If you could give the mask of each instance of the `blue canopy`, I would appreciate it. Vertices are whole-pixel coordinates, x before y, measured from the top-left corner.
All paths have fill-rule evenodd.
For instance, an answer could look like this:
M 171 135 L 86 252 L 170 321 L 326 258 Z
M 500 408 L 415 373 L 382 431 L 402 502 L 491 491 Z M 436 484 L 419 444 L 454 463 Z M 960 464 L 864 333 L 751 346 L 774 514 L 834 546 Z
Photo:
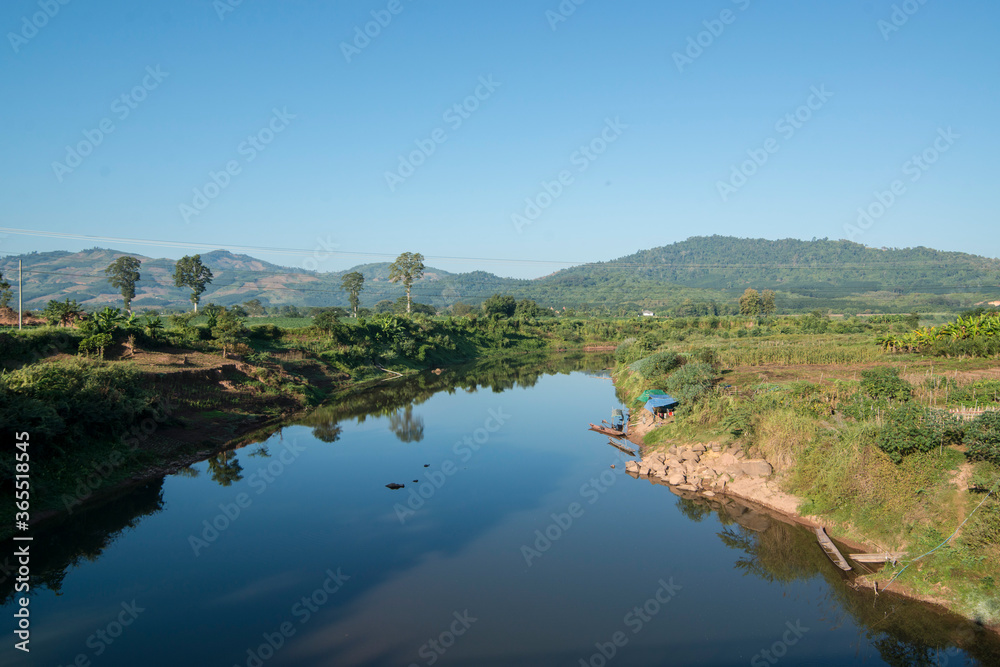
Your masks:
M 676 407 L 679 403 L 676 399 L 668 395 L 664 395 L 660 396 L 655 396 L 649 399 L 645 404 L 645 408 L 651 412 L 653 412 L 657 409 Z

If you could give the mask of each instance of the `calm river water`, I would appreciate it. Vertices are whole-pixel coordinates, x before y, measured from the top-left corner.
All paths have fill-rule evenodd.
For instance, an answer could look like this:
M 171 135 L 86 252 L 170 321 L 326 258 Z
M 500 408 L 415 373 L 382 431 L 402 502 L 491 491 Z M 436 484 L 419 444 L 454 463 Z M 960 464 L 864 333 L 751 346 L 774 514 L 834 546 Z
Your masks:
M 821 665 L 1000 664 L 999 642 L 972 623 L 890 595 L 854 592 L 819 549 L 809 532 L 735 503 L 678 498 L 668 488 L 624 475 L 623 455 L 585 427 L 620 406 L 614 387 L 600 371 L 610 360 L 596 355 L 525 362 L 518 368 L 496 364 L 392 383 L 361 395 L 344 397 L 260 443 L 247 446 L 35 531 L 32 652 L 14 652 L 11 634 L 2 651 L 6 665 L 246 666 L 312 665 Z M 5 612 L 12 612 L 10 579 L 3 584 Z

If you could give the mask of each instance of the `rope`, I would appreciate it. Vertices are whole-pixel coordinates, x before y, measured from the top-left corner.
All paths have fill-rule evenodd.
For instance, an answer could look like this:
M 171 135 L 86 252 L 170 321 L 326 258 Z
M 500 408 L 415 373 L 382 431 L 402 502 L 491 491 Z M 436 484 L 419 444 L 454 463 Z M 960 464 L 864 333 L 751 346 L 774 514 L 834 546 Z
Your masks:
M 983 499 L 958 527 L 953 533 L 940 544 L 929 551 L 910 561 L 897 573 L 892 577 L 882 590 L 886 590 L 910 565 L 933 553 L 948 543 L 958 534 L 961 529 L 1000 486 L 1000 477 L 996 483 Z

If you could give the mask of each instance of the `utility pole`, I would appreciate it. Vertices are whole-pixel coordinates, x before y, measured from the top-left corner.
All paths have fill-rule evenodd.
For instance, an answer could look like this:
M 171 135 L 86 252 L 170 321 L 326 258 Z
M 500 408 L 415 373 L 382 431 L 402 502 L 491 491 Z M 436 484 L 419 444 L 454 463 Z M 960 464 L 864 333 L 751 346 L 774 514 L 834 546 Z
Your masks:
M 23 292 L 22 271 L 22 261 L 23 260 L 19 259 L 19 274 L 18 283 L 19 287 L 18 314 L 18 329 L 21 330 L 22 326 L 22 296 Z

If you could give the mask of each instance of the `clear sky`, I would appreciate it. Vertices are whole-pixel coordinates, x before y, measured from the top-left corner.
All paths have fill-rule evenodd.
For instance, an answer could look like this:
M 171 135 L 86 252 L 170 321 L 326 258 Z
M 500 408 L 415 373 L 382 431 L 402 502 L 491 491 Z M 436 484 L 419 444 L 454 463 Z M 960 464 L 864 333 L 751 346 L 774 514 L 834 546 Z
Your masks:
M 307 254 L 248 253 L 285 265 L 335 271 L 409 251 L 424 253 L 431 265 L 455 271 L 481 269 L 517 278 L 541 276 L 572 262 L 603 260 L 698 235 L 854 239 L 869 246 L 918 246 L 1000 256 L 996 203 L 1000 88 L 1000 4 L 992 0 L 790 0 L 634 1 L 586 0 L 370 1 L 160 0 L 6 0 L 0 9 L 0 119 L 0 227 L 169 242 L 302 249 Z M 9 234 L 0 237 L 0 253 L 109 246 L 153 256 L 175 257 L 206 248 L 159 247 Z M 873 214 L 858 226 L 859 206 Z M 435 259 L 443 256 L 519 262 Z

